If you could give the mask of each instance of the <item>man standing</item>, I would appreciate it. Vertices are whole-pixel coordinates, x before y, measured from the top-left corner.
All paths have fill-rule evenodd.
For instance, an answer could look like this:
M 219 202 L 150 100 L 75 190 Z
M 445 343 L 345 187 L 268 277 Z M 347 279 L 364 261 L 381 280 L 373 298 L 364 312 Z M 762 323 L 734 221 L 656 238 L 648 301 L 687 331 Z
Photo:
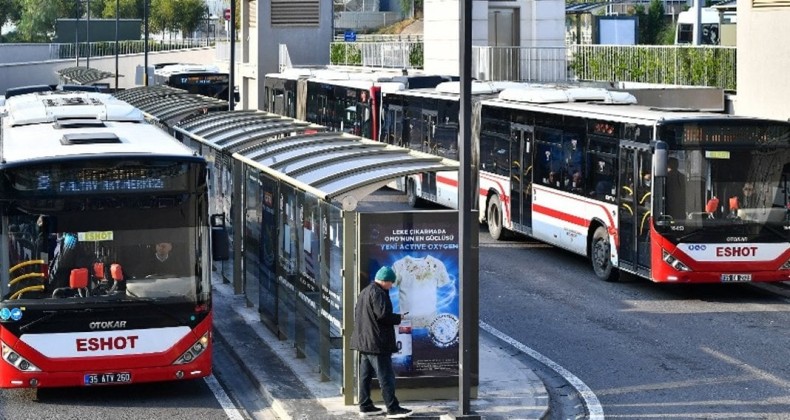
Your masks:
M 359 404 L 361 416 L 376 415 L 383 410 L 374 406 L 370 396 L 372 378 L 376 375 L 380 384 L 382 396 L 387 408 L 387 418 L 407 418 L 413 411 L 401 407 L 395 395 L 395 376 L 392 364 L 392 354 L 398 351 L 395 338 L 394 326 L 400 324 L 403 315 L 393 313 L 393 307 L 389 294 L 397 275 L 388 265 L 379 269 L 375 276 L 375 281 L 370 283 L 360 292 L 355 308 L 355 321 L 351 341 L 351 348 L 360 352 L 360 367 Z

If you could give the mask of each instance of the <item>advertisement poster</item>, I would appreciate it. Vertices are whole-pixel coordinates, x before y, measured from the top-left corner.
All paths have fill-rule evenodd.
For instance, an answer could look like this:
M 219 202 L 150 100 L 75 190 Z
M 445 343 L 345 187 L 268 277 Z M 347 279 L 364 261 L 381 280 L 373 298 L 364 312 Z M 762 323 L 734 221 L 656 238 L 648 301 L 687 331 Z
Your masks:
M 260 268 L 259 303 L 259 310 L 261 314 L 268 318 L 273 325 L 277 323 L 277 284 L 276 273 L 277 215 L 274 201 L 277 193 L 277 185 L 275 180 L 263 176 L 261 190 L 262 195 L 261 218 L 260 258 L 261 264 Z
M 365 287 L 381 266 L 387 265 L 392 267 L 396 274 L 396 280 L 390 294 L 395 313 L 408 313 L 401 325 L 396 327 L 396 337 L 400 351 L 393 355 L 393 364 L 397 376 L 424 377 L 458 376 L 459 301 L 458 260 L 458 232 L 457 211 L 433 211 L 428 212 L 360 214 L 360 243 L 359 252 L 361 287 Z

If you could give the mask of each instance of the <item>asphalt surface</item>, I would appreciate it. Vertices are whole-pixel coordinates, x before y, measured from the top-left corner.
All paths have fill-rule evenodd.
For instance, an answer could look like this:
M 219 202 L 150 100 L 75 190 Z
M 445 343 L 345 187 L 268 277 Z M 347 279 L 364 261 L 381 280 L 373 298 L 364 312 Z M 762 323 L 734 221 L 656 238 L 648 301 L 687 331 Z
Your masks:
M 357 406 L 345 406 L 340 391 L 332 382 L 320 382 L 315 367 L 308 364 L 307 359 L 297 359 L 291 343 L 280 340 L 260 322 L 256 308 L 248 308 L 243 295 L 234 295 L 231 286 L 215 276 L 213 286 L 215 339 L 220 341 L 256 388 L 261 397 L 279 419 L 347 419 L 359 416 Z M 471 401 L 471 410 L 485 419 L 542 419 L 548 414 L 549 398 L 545 386 L 532 369 L 517 357 L 519 351 L 500 339 L 480 329 L 480 383 L 477 397 Z M 413 410 L 412 418 L 437 418 L 458 413 L 458 401 L 412 401 L 401 399 L 402 405 Z

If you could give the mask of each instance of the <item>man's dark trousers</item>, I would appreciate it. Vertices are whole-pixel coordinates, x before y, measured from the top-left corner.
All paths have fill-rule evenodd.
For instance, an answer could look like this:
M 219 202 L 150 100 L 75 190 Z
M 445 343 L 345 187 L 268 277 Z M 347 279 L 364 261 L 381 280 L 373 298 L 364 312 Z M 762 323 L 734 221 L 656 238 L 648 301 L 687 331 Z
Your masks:
M 361 380 L 359 392 L 359 405 L 362 407 L 373 405 L 370 395 L 371 384 L 374 371 L 378 379 L 382 392 L 382 396 L 388 410 L 392 410 L 399 407 L 399 402 L 395 396 L 395 377 L 392 362 L 391 354 L 380 354 L 360 353 L 361 360 L 360 365 L 360 376 Z

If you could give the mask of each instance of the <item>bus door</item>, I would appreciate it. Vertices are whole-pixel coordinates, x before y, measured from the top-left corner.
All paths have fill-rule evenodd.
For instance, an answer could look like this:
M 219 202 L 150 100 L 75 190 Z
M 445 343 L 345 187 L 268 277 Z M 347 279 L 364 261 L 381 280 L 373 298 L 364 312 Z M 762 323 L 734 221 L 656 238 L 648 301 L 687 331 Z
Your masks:
M 646 144 L 623 143 L 620 150 L 619 195 L 618 193 L 619 207 L 618 215 L 619 221 L 619 253 L 620 268 L 636 273 L 650 272 L 650 229 L 652 193 L 651 168 L 651 153 Z
M 438 156 L 437 146 L 435 140 L 435 132 L 438 120 L 438 112 L 435 110 L 423 110 L 421 119 L 422 127 L 422 151 Z M 427 199 L 435 202 L 437 199 L 437 193 L 436 172 L 430 172 L 428 173 L 423 173 L 422 184 L 422 196 Z
M 511 193 L 511 220 L 515 231 L 531 235 L 532 219 L 531 207 L 532 201 L 532 146 L 534 127 L 513 123 L 511 127 L 511 175 L 510 179 Z

